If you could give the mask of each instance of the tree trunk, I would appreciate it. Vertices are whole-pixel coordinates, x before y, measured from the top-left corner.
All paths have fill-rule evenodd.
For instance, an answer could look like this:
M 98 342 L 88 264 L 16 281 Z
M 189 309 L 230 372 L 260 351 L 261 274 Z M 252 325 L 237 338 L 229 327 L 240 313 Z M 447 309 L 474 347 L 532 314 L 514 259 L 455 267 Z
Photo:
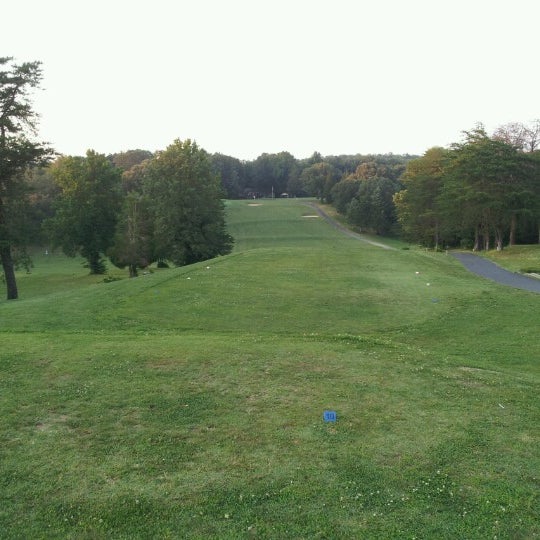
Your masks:
M 516 241 L 517 218 L 516 214 L 512 214 L 510 227 L 509 240 L 509 246 L 514 246 Z
M 475 227 L 474 239 L 474 243 L 473 250 L 475 252 L 479 250 L 480 246 L 480 239 L 479 226 Z
M 88 265 L 90 269 L 90 274 L 99 275 L 104 274 L 106 269 L 104 264 L 101 258 L 101 255 L 97 252 L 93 252 L 86 257 L 87 259 Z
M 12 260 L 11 250 L 10 246 L 5 246 L 0 249 L 0 256 L 5 278 L 6 283 L 7 295 L 7 300 L 18 299 L 18 293 L 15 275 L 13 259 Z
M 138 275 L 137 269 L 137 265 L 135 264 L 129 264 L 129 276 L 130 278 L 137 277 Z
M 503 234 L 501 229 L 496 227 L 495 232 L 495 236 L 496 250 L 498 251 L 502 251 L 503 247 Z
M 483 250 L 485 251 L 489 251 L 490 247 L 490 228 L 486 219 L 481 225 L 481 232 L 483 240 Z

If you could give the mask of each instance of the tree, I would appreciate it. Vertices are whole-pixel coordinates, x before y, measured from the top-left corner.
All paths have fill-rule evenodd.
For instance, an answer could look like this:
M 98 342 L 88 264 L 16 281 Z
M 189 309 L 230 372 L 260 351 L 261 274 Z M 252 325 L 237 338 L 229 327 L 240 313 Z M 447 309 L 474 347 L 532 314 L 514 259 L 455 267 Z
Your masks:
M 122 188 L 124 193 L 128 194 L 132 192 L 142 193 L 143 189 L 144 180 L 148 166 L 152 159 L 150 158 L 142 162 L 134 165 L 128 170 L 122 172 Z
M 53 155 L 52 150 L 41 143 L 31 141 L 27 136 L 35 134 L 37 116 L 32 107 L 30 99 L 30 91 L 39 86 L 42 77 L 41 62 L 14 63 L 12 57 L 0 57 L 0 255 L 7 292 L 7 300 L 18 299 L 18 292 L 15 274 L 15 268 L 17 264 L 17 252 L 21 252 L 23 260 L 27 260 L 25 246 L 28 239 L 22 228 L 27 192 L 23 174 L 28 167 L 43 163 Z
M 427 150 L 423 157 L 408 162 L 406 170 L 401 179 L 406 188 L 395 194 L 394 199 L 399 223 L 406 238 L 437 249 L 440 241 L 441 227 L 441 215 L 438 201 L 442 187 L 444 166 L 447 153 L 443 148 L 436 147 Z
M 273 194 L 278 196 L 286 191 L 289 181 L 297 172 L 298 162 L 289 152 L 282 152 L 275 154 L 262 153 L 255 161 L 249 163 L 247 169 L 251 190 L 269 196 Z
M 358 192 L 362 181 L 351 177 L 347 177 L 336 184 L 332 190 L 332 199 L 335 207 L 339 213 L 344 214 L 347 212 L 349 204 Z
M 307 167 L 323 161 L 323 158 L 319 151 L 314 151 L 312 155 L 304 161 L 303 165 Z
M 331 164 L 339 170 L 343 177 L 352 177 L 358 179 L 366 179 L 374 177 L 384 177 L 393 180 L 398 180 L 405 169 L 406 163 L 417 156 L 388 154 L 370 155 L 364 155 L 356 154 L 357 155 L 326 156 L 323 161 Z
M 530 177 L 531 179 L 533 196 L 532 201 L 532 205 L 533 209 L 531 213 L 533 217 L 532 221 L 536 224 L 536 232 L 538 233 L 537 240 L 540 245 L 540 150 L 537 150 L 531 154 L 530 159 L 531 174 Z
M 112 243 L 121 203 L 120 184 L 121 170 L 117 168 L 102 154 L 89 150 L 85 157 L 73 156 L 62 157 L 50 167 L 56 182 L 61 189 L 61 193 L 55 204 L 56 214 L 47 222 L 54 245 L 61 246 L 66 255 L 75 256 L 78 252 L 86 259 L 91 274 L 103 274 L 106 270 L 103 256 Z
M 481 125 L 467 133 L 463 143 L 453 145 L 445 175 L 444 186 L 441 193 L 441 203 L 445 210 L 445 218 L 448 222 L 459 223 L 463 229 L 468 228 L 474 232 L 474 249 L 489 249 L 491 237 L 495 238 L 496 250 L 502 250 L 504 238 L 507 234 L 510 242 L 514 241 L 515 229 L 519 216 L 530 210 L 532 199 L 530 169 L 527 165 L 529 158 L 518 150 L 515 145 L 488 137 Z
M 129 171 L 133 167 L 153 157 L 153 153 L 147 150 L 138 149 L 116 153 L 111 155 L 110 158 L 113 164 L 124 171 Z
M 517 122 L 512 122 L 498 127 L 493 134 L 493 139 L 501 141 L 514 146 L 521 151 L 531 153 L 537 150 L 540 145 L 540 119 L 537 119 L 528 125 Z
M 210 158 L 213 171 L 220 177 L 221 185 L 225 192 L 226 198 L 231 199 L 240 198 L 245 186 L 245 172 L 244 163 L 238 159 L 218 153 L 214 153 Z
M 332 196 L 331 194 L 333 186 L 340 180 L 340 174 L 338 170 L 330 164 L 323 161 L 314 164 L 304 169 L 300 175 L 300 179 L 306 192 L 311 196 L 315 196 L 322 202 L 332 202 Z
M 107 254 L 114 265 L 120 268 L 128 267 L 130 277 L 137 277 L 139 268 L 145 268 L 154 261 L 153 233 L 150 215 L 150 200 L 133 190 L 125 196 L 123 207 L 116 230 L 113 246 L 108 250 Z
M 365 229 L 372 230 L 377 234 L 381 235 L 389 233 L 392 229 L 396 222 L 396 214 L 393 199 L 395 193 L 402 187 L 396 182 L 387 178 L 382 178 L 374 177 L 360 181 L 358 191 L 349 204 L 347 212 L 347 219 L 353 224 Z
M 219 177 L 213 173 L 208 154 L 193 142 L 176 140 L 172 145 L 159 154 L 150 162 L 146 172 L 145 193 L 151 202 L 150 210 L 153 222 L 154 238 L 157 258 L 170 260 L 178 266 L 189 264 L 231 252 L 232 244 L 232 237 L 226 233 L 224 207 Z
M 31 237 L 34 243 L 45 245 L 48 241 L 43 227 L 43 223 L 54 215 L 54 202 L 61 191 L 56 184 L 48 166 L 30 167 L 25 174 L 25 181 L 28 187 L 29 211 L 29 215 L 25 217 L 31 230 Z

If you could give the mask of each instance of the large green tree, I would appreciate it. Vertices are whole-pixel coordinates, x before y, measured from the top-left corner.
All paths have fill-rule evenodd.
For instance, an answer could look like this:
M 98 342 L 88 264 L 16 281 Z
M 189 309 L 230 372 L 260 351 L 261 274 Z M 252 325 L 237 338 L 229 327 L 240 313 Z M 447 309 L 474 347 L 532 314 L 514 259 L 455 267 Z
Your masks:
M 310 195 L 315 196 L 322 202 L 328 203 L 332 202 L 332 189 L 340 179 L 340 171 L 328 163 L 323 161 L 314 164 L 304 169 L 300 175 L 300 181 L 304 187 L 304 191 Z
M 47 222 L 54 245 L 60 246 L 68 256 L 74 256 L 79 253 L 86 259 L 91 274 L 101 274 L 105 272 L 104 254 L 112 244 L 121 204 L 121 170 L 115 167 L 105 155 L 89 150 L 85 157 L 75 156 L 62 157 L 51 166 L 51 172 L 62 192 L 55 203 L 56 212 L 53 218 Z
M 515 228 L 521 215 L 532 210 L 533 195 L 531 174 L 533 170 L 528 165 L 530 158 L 521 152 L 512 144 L 488 136 L 481 125 L 466 134 L 464 142 L 454 145 L 445 172 L 444 186 L 441 193 L 441 205 L 448 223 L 460 224 L 462 229 L 470 228 L 474 235 L 474 249 L 489 249 L 494 238 L 496 250 L 502 250 L 505 237 L 511 244 L 515 235 Z
M 298 163 L 294 156 L 288 152 L 285 151 L 274 154 L 262 153 L 256 160 L 249 162 L 246 168 L 246 172 L 248 177 L 249 187 L 252 191 L 260 193 L 266 196 L 279 196 L 286 191 L 290 181 L 294 176 L 298 174 Z
M 347 211 L 347 218 L 349 222 L 365 230 L 370 230 L 380 235 L 388 234 L 393 228 L 397 220 L 393 198 L 395 194 L 402 187 L 398 182 L 385 178 L 373 177 L 360 181 L 357 194 L 349 203 Z
M 113 162 L 113 164 L 124 171 L 128 171 L 133 167 L 153 157 L 153 153 L 147 150 L 138 149 L 130 150 L 113 154 L 108 158 Z
M 243 162 L 236 158 L 218 153 L 214 153 L 210 157 L 212 168 L 219 177 L 227 199 L 236 199 L 242 197 L 246 182 L 245 167 Z
M 404 189 L 395 194 L 394 198 L 398 219 L 404 235 L 408 240 L 418 242 L 424 245 L 437 249 L 441 239 L 441 212 L 439 206 L 439 197 L 442 189 L 444 166 L 448 151 L 437 146 L 426 151 L 423 157 L 408 162 L 405 172 L 400 181 L 405 185 Z
M 199 148 L 197 144 L 189 140 L 183 141 L 177 140 L 164 151 L 159 153 L 148 165 L 145 176 L 145 193 L 151 202 L 150 209 L 153 221 L 153 229 L 156 258 L 169 260 L 179 266 L 207 259 L 230 252 L 232 245 L 232 237 L 226 232 L 224 208 L 222 198 L 223 194 L 218 176 L 214 173 L 207 152 Z
M 357 194 L 362 181 L 358 179 L 348 176 L 337 183 L 332 189 L 332 197 L 333 203 L 338 212 L 342 214 L 346 214 L 350 203 Z
M 531 176 L 530 174 L 533 196 L 531 202 L 532 209 L 531 214 L 531 222 L 536 225 L 537 238 L 537 242 L 540 243 L 540 149 L 530 154 L 529 162 L 531 170 Z
M 1 57 L 0 62 L 0 255 L 7 292 L 7 300 L 18 299 L 18 292 L 15 274 L 18 253 L 25 259 L 25 247 L 28 239 L 25 233 L 24 220 L 28 190 L 24 180 L 24 172 L 30 166 L 42 163 L 52 155 L 52 150 L 42 143 L 32 141 L 29 137 L 35 135 L 37 116 L 33 109 L 30 98 L 31 90 L 39 86 L 42 76 L 41 63 L 37 62 L 15 63 L 11 57 Z
M 119 268 L 128 268 L 130 277 L 137 277 L 139 268 L 145 268 L 154 261 L 153 229 L 150 211 L 150 202 L 147 197 L 133 190 L 125 196 L 122 209 L 117 226 L 113 244 L 107 253 L 112 263 Z
M 43 223 L 54 215 L 54 202 L 59 195 L 60 191 L 51 174 L 49 165 L 29 168 L 25 175 L 25 180 L 29 189 L 29 215 L 24 217 L 30 229 L 33 243 L 41 245 L 46 245 L 48 241 L 45 231 L 43 227 Z

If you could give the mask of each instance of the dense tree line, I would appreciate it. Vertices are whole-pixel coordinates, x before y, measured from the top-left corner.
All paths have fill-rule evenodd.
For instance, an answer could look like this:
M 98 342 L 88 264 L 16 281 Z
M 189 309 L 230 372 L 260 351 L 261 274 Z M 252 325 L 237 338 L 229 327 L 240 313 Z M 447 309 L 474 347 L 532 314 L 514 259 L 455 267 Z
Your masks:
M 380 176 L 397 181 L 405 169 L 406 163 L 415 156 L 387 155 L 358 155 L 323 156 L 316 151 L 308 159 L 297 159 L 286 151 L 274 154 L 263 153 L 253 161 L 242 161 L 234 157 L 216 154 L 210 156 L 213 169 L 220 177 L 223 189 L 227 198 L 231 199 L 261 197 L 280 197 L 284 195 L 295 197 L 309 196 L 318 198 L 323 202 L 333 202 L 332 189 L 340 180 L 356 175 L 367 178 L 370 170 L 377 170 Z
M 397 217 L 394 202 L 394 195 L 403 187 L 400 180 L 408 162 L 414 157 L 410 156 L 400 156 L 389 155 L 385 156 L 372 156 L 360 162 L 352 173 L 344 175 L 341 180 L 332 187 L 330 194 L 330 200 L 339 212 L 345 215 L 350 223 L 360 229 L 382 235 L 396 233 Z
M 540 153 L 538 149 L 539 122 L 532 125 L 517 129 L 517 124 L 501 127 L 490 137 L 481 125 L 466 134 L 463 141 L 453 145 L 448 149 L 432 148 L 421 157 L 410 162 L 402 178 L 404 189 L 397 193 L 394 198 L 398 218 L 404 235 L 407 239 L 434 248 L 459 245 L 477 250 L 495 248 L 499 250 L 506 244 L 540 242 Z

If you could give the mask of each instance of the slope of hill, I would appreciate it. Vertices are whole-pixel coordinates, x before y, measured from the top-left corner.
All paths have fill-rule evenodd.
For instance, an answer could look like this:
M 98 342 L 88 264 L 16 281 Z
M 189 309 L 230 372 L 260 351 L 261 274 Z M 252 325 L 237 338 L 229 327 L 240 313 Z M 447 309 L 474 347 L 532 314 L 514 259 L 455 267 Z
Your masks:
M 385 250 L 340 234 L 299 200 L 229 201 L 227 208 L 230 229 L 236 240 L 234 253 L 207 262 L 106 283 L 88 277 L 78 261 L 38 256 L 33 274 L 20 276 L 21 301 L 0 304 L 1 361 L 0 365 L 2 509 L 0 527 L 7 537 L 222 538 L 435 538 L 533 537 L 540 534 L 537 518 L 540 454 L 538 448 L 539 344 L 536 336 L 540 297 L 475 278 L 450 257 L 416 250 Z M 323 422 L 323 410 L 337 411 L 337 422 Z

